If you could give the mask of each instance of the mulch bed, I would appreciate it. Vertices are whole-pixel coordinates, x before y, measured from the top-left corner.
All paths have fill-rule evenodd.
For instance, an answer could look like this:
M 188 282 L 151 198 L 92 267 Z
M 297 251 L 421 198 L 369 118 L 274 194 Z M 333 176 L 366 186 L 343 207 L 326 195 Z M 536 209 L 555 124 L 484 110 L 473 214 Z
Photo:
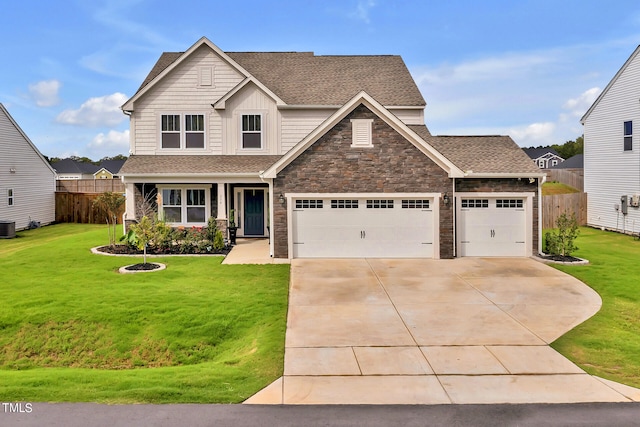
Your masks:
M 147 255 L 175 255 L 179 254 L 188 255 L 196 255 L 194 254 L 203 255 L 207 254 L 214 255 L 226 255 L 230 252 L 231 248 L 230 246 L 225 247 L 223 250 L 219 251 L 198 251 L 195 247 L 193 252 L 184 252 L 177 246 L 176 248 L 162 251 L 151 248 L 147 248 Z M 117 255 L 143 255 L 143 251 L 126 245 L 116 245 L 112 246 L 103 246 L 96 248 L 100 252 Z
M 157 269 L 161 267 L 161 265 L 156 263 L 138 263 L 140 264 L 136 264 L 125 267 L 126 270 L 131 271 L 149 271 Z
M 583 262 L 583 260 L 582 259 L 571 256 L 555 255 L 539 255 L 540 258 L 546 260 L 560 262 L 565 262 L 569 263 L 574 262 Z

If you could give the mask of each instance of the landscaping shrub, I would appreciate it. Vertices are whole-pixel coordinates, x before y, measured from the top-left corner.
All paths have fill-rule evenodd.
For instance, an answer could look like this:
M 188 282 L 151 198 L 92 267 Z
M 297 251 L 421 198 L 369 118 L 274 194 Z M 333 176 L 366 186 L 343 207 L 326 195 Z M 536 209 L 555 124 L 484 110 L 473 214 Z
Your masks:
M 579 234 L 577 220 L 574 213 L 569 217 L 566 213 L 562 213 L 559 217 L 556 223 L 558 229 L 545 233 L 545 252 L 550 255 L 563 256 L 569 256 L 579 248 L 573 243 Z

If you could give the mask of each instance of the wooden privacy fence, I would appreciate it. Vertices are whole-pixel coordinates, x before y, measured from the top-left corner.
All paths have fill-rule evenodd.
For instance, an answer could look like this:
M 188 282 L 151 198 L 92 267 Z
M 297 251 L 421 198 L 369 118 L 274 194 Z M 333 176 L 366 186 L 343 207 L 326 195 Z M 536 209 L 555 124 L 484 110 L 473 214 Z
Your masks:
M 577 220 L 579 225 L 586 225 L 587 221 L 587 193 L 573 193 L 569 194 L 551 195 L 542 197 L 542 229 L 555 228 L 558 217 L 563 213 L 570 215 L 575 214 Z
M 584 191 L 584 182 L 583 169 L 547 169 L 543 171 L 547 174 L 547 182 L 552 182 L 556 181 L 570 186 L 580 191 Z
M 93 201 L 101 194 L 97 193 L 58 192 L 57 192 L 55 193 L 55 219 L 57 222 L 70 223 L 98 223 L 106 224 L 105 216 L 93 207 Z M 117 217 L 117 222 L 121 224 L 124 211 L 124 204 Z
M 125 193 L 125 187 L 120 179 L 82 179 L 78 180 L 56 180 L 56 191 L 61 192 L 88 193 L 97 193 L 112 192 Z

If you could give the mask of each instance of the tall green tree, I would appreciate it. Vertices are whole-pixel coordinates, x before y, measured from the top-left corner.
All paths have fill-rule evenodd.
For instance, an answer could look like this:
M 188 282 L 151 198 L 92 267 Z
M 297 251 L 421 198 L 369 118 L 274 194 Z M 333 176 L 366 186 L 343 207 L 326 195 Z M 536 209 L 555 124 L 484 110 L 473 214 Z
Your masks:
M 565 159 L 572 157 L 577 154 L 583 154 L 584 150 L 584 137 L 580 136 L 574 140 L 567 141 L 561 145 L 555 144 L 550 147 L 555 149 L 558 154 Z

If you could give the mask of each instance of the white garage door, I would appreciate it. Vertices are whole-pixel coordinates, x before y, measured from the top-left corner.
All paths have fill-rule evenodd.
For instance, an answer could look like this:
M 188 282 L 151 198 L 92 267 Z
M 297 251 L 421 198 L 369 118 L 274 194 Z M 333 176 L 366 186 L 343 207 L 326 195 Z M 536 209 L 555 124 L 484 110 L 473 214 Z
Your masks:
M 522 198 L 461 198 L 458 219 L 458 231 L 459 251 L 461 256 L 526 256 L 527 252 L 526 231 L 526 200 Z
M 391 258 L 396 257 L 433 257 L 434 220 L 433 199 L 399 198 L 382 199 L 352 198 L 293 199 L 292 219 L 293 223 L 292 235 L 293 247 L 293 257 L 332 257 L 339 258 L 362 257 Z

